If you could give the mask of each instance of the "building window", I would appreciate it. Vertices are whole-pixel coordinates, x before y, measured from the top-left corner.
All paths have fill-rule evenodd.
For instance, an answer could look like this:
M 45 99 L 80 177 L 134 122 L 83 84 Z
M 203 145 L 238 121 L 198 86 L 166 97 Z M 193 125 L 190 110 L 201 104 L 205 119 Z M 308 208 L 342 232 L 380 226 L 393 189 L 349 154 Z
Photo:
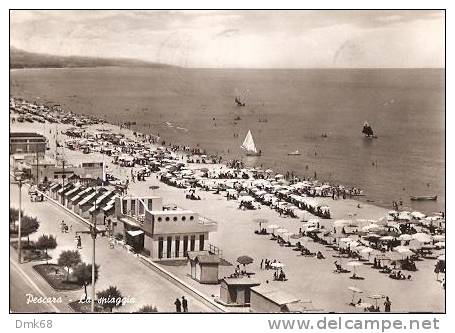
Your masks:
M 161 216 L 160 218 L 159 216 L 157 219 L 158 222 L 161 222 L 162 220 Z
M 199 236 L 199 251 L 203 251 L 204 249 L 204 234 L 203 234 Z
M 180 241 L 180 237 L 178 236 L 176 236 L 175 241 L 175 257 L 177 258 L 179 257 Z
M 167 217 L 165 219 L 167 222 L 171 220 L 169 219 L 171 218 Z
M 191 221 L 194 220 L 194 216 L 190 216 L 190 219 Z
M 167 258 L 171 258 L 172 256 L 171 250 L 172 246 L 172 237 L 168 236 L 167 239 Z
M 188 247 L 188 236 L 184 236 L 183 239 L 183 253 L 184 257 L 187 257 Z
M 177 221 L 177 217 L 175 215 L 173 218 L 174 223 L 175 222 Z
M 158 240 L 158 258 L 161 259 L 163 258 L 163 237 L 159 237 Z
M 122 200 L 122 214 L 125 215 L 127 214 L 127 205 L 128 201 L 126 200 Z
M 54 179 L 58 179 L 58 175 L 54 175 Z
M 136 200 L 131 200 L 131 215 L 134 216 L 136 215 Z
M 148 199 L 147 201 L 149 202 L 147 202 L 148 210 L 152 210 L 152 199 Z
M 182 216 L 182 221 L 185 221 L 186 219 L 186 217 L 184 216 Z
M 194 251 L 195 249 L 195 237 L 196 239 L 195 235 L 192 235 L 190 239 L 190 251 Z

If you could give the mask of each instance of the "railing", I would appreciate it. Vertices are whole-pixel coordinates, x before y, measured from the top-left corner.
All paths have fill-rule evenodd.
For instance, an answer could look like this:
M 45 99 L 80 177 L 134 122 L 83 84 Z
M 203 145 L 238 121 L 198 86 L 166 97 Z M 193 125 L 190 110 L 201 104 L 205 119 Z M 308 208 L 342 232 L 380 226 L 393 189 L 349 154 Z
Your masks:
M 218 247 L 210 243 L 208 245 L 209 249 L 209 253 L 214 254 L 216 254 L 220 256 L 221 257 L 222 257 L 223 251 Z

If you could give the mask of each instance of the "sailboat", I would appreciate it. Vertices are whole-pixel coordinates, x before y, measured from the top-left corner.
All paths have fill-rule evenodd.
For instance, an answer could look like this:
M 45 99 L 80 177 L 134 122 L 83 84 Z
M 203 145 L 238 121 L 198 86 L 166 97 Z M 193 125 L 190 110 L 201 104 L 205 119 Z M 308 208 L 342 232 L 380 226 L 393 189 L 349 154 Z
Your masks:
M 363 128 L 362 132 L 366 137 L 371 138 L 377 138 L 376 134 L 375 136 L 372 127 L 367 123 L 369 122 L 365 122 Z
M 288 155 L 291 156 L 295 156 L 300 155 L 302 154 L 298 151 L 300 150 L 296 150 L 292 152 L 289 152 Z
M 258 152 L 255 145 L 252 135 L 250 130 L 249 130 L 241 147 L 243 149 L 246 151 L 246 155 L 249 156 L 259 156 L 261 155 L 261 151 Z

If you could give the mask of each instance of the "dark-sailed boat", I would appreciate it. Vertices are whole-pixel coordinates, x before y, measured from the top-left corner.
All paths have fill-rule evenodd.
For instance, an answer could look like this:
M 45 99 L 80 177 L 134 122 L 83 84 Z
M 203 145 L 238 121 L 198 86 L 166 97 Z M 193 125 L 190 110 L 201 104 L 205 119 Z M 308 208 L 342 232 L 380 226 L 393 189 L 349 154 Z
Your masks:
M 363 128 L 362 133 L 366 136 L 364 137 L 371 138 L 377 138 L 376 134 L 375 136 L 372 127 L 367 123 L 369 122 L 365 122 Z
M 235 100 L 236 105 L 240 107 L 245 106 L 245 102 L 242 102 L 238 96 L 237 97 L 236 95 Z

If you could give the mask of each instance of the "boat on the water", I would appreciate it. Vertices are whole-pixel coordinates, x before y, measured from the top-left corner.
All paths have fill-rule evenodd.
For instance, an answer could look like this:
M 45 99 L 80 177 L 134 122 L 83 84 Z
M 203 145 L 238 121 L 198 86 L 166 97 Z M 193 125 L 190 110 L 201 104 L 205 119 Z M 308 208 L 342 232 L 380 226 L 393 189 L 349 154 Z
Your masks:
M 436 201 L 437 199 L 437 195 L 433 195 L 435 196 L 412 196 L 411 195 L 410 200 L 415 201 Z
M 292 152 L 289 152 L 288 155 L 291 156 L 301 155 L 302 154 L 298 151 L 300 150 L 296 150 Z
M 242 144 L 241 148 L 245 151 L 247 156 L 260 156 L 261 154 L 261 150 L 258 152 L 254 142 L 254 140 L 250 130 L 249 130 Z
M 369 124 L 369 123 L 365 121 L 364 124 L 362 131 L 366 138 L 375 138 L 376 140 L 377 136 L 374 133 L 373 129 L 372 128 Z

